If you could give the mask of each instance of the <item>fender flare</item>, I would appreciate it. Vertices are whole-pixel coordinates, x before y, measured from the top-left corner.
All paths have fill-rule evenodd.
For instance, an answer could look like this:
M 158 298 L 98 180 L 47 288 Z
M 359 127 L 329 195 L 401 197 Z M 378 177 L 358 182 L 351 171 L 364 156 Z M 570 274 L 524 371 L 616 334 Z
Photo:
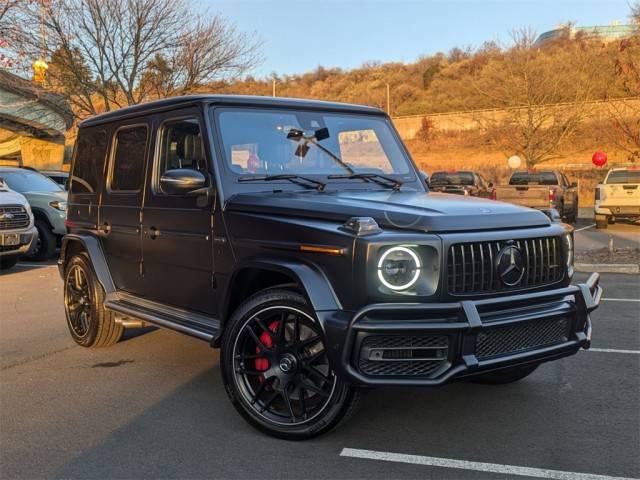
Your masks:
M 82 245 L 83 249 L 88 255 L 97 278 L 106 293 L 112 293 L 116 291 L 115 286 L 111 277 L 103 251 L 98 239 L 91 235 L 81 234 L 68 234 L 63 237 L 61 245 L 60 254 L 58 265 L 60 274 L 64 279 L 64 271 L 66 264 L 66 255 L 68 246 L 73 243 L 78 243 Z
M 247 268 L 276 272 L 289 276 L 302 288 L 302 293 L 307 299 L 313 311 L 328 311 L 341 310 L 342 306 L 329 280 L 321 269 L 317 265 L 287 258 L 277 257 L 258 257 L 239 263 L 232 274 L 227 286 L 224 298 L 223 319 L 233 312 L 228 312 L 232 288 L 238 274 Z

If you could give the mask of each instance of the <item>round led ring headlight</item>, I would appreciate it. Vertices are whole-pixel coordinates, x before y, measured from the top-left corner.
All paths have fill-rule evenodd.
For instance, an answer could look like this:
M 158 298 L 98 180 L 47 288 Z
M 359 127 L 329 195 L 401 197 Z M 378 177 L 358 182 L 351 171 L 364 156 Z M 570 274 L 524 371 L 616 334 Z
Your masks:
M 571 267 L 573 266 L 574 258 L 573 239 L 572 235 L 569 233 L 565 235 L 566 251 L 566 263 L 567 267 Z
M 380 258 L 378 265 L 378 277 L 381 283 L 389 289 L 398 291 L 408 289 L 416 283 L 420 275 L 421 265 L 418 255 L 412 250 L 406 247 L 392 247 L 385 252 Z

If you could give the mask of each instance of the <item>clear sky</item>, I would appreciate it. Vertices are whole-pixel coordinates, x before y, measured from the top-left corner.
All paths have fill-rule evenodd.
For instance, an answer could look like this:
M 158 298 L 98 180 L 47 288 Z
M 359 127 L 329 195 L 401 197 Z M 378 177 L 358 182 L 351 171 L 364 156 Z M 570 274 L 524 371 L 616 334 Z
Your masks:
M 605 25 L 615 20 L 626 22 L 629 8 L 628 0 L 493 0 L 489 1 L 469 0 L 198 0 L 203 9 L 220 12 L 242 30 L 256 33 L 264 43 L 262 52 L 266 60 L 252 73 L 263 78 L 273 72 L 280 74 L 303 73 L 318 66 L 352 68 L 371 60 L 412 62 L 422 55 L 447 51 L 456 46 L 478 46 L 489 39 L 509 43 L 509 32 L 518 27 L 531 27 L 537 34 L 552 29 L 561 22 L 574 21 L 579 25 Z

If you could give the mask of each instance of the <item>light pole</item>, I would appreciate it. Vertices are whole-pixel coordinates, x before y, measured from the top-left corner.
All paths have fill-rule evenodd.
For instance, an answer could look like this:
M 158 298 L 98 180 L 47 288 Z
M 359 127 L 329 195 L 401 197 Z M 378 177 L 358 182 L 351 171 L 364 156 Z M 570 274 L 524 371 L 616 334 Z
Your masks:
M 389 116 L 391 116 L 390 101 L 390 87 L 389 83 L 386 83 L 386 109 Z

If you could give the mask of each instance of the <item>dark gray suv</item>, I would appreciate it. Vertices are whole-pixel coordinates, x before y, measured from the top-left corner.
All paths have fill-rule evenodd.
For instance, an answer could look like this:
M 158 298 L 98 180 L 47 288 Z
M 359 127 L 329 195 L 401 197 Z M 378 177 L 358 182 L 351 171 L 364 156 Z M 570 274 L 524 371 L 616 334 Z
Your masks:
M 59 262 L 69 329 L 74 340 L 84 347 L 108 346 L 120 340 L 124 329 L 154 325 L 185 333 L 221 348 L 220 365 L 227 394 L 241 415 L 258 429 L 281 438 L 305 439 L 329 430 L 353 413 L 363 386 L 397 386 L 434 387 L 466 378 L 490 384 L 510 383 L 528 376 L 542 363 L 571 355 L 591 344 L 590 312 L 597 307 L 602 293 L 596 273 L 585 283 L 573 286 L 573 227 L 553 220 L 540 211 L 484 199 L 429 192 L 387 115 L 378 108 L 301 100 L 206 95 L 167 99 L 103 114 L 81 123 L 72 168 L 67 225 Z

